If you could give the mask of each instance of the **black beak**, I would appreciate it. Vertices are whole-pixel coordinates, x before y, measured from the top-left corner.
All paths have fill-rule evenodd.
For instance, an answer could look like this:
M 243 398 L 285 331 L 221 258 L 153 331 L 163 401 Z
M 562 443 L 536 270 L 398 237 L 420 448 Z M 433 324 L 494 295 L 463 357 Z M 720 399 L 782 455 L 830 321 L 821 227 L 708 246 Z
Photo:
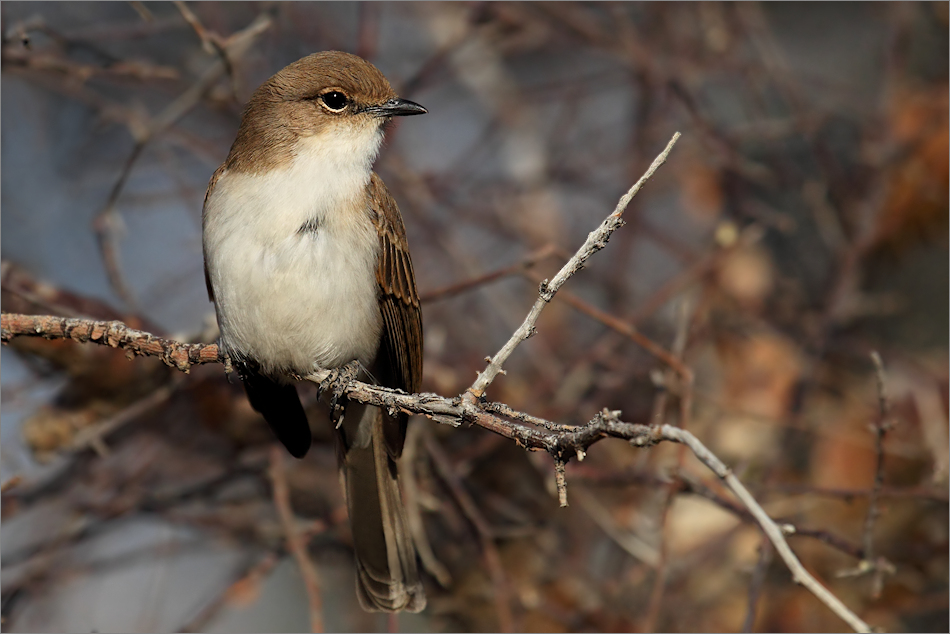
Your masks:
M 369 112 L 378 117 L 406 116 L 424 114 L 428 112 L 426 108 L 414 102 L 405 99 L 397 98 L 393 98 L 380 105 L 367 107 L 365 111 Z

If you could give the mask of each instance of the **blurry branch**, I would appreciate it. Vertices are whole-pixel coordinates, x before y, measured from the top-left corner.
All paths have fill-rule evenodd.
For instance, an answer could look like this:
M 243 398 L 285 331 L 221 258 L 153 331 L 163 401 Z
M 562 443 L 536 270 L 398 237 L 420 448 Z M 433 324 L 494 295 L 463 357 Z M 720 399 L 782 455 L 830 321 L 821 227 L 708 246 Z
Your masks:
M 153 13 L 140 1 L 133 0 L 129 2 L 130 7 L 146 22 L 152 22 L 155 18 Z
M 267 553 L 255 564 L 244 570 L 240 576 L 221 594 L 181 627 L 176 631 L 184 633 L 200 632 L 206 630 L 207 624 L 230 602 L 236 602 L 244 596 L 254 593 L 280 561 L 283 554 L 282 550 L 278 549 Z
M 440 423 L 454 425 L 473 424 L 512 440 L 527 450 L 545 450 L 555 461 L 555 475 L 561 506 L 567 505 L 565 465 L 573 457 L 583 458 L 590 446 L 606 438 L 620 438 L 637 447 L 651 447 L 660 442 L 676 442 L 688 447 L 699 460 L 719 477 L 752 515 L 792 573 L 794 581 L 803 585 L 856 631 L 869 633 L 870 627 L 823 586 L 805 569 L 789 547 L 782 529 L 769 516 L 729 468 L 689 431 L 666 424 L 644 425 L 620 421 L 620 412 L 603 409 L 584 426 L 568 427 L 515 411 L 509 419 L 492 411 L 512 411 L 506 406 L 494 406 L 483 400 L 485 388 L 503 371 L 502 366 L 517 346 L 535 332 L 534 325 L 544 307 L 564 283 L 581 268 L 589 257 L 605 246 L 611 234 L 623 224 L 622 213 L 633 197 L 664 161 L 679 137 L 677 132 L 665 149 L 654 161 L 643 176 L 620 200 L 616 208 L 552 280 L 541 284 L 538 299 L 523 323 L 464 394 L 451 399 L 429 393 L 412 394 L 351 380 L 344 389 L 344 395 L 357 402 L 423 416 Z M 69 338 L 82 342 L 90 341 L 123 348 L 133 353 L 159 356 L 169 365 L 183 371 L 195 363 L 224 362 L 216 347 L 173 342 L 129 329 L 118 322 L 86 322 L 82 320 L 2 314 L 2 341 L 7 342 L 18 336 L 45 336 L 49 338 Z M 317 370 L 302 378 L 319 385 L 336 374 L 329 370 Z M 275 462 L 275 501 L 278 505 L 278 466 Z M 466 496 L 456 494 L 461 505 Z M 449 471 L 442 476 L 452 481 Z
M 120 61 L 101 66 L 77 62 L 51 54 L 35 54 L 27 50 L 9 47 L 3 51 L 3 61 L 4 69 L 20 68 L 35 71 L 60 73 L 82 81 L 97 76 L 130 77 L 139 80 L 178 80 L 181 74 L 175 68 L 138 61 Z
M 572 487 L 576 487 L 580 483 L 590 482 L 598 485 L 629 486 L 643 486 L 654 488 L 674 484 L 676 493 L 693 495 L 706 499 L 726 511 L 731 513 L 743 522 L 756 523 L 756 519 L 745 507 L 718 493 L 699 480 L 690 476 L 682 470 L 662 475 L 641 471 L 632 471 L 616 473 L 599 473 L 585 467 L 579 466 L 572 470 L 571 479 Z M 780 524 L 787 535 L 814 539 L 853 558 L 860 560 L 865 557 L 861 547 L 827 531 L 802 527 L 785 518 L 776 518 L 775 521 Z
M 233 34 L 218 45 L 219 57 L 199 78 L 196 82 L 150 121 L 129 126 L 135 145 L 104 206 L 95 217 L 93 225 L 98 241 L 103 262 L 112 288 L 128 307 L 135 309 L 136 301 L 125 281 L 119 261 L 119 237 L 121 233 L 121 219 L 116 210 L 116 204 L 131 173 L 132 169 L 148 143 L 156 136 L 170 127 L 196 106 L 205 95 L 223 75 L 230 72 L 232 61 L 244 54 L 259 35 L 269 28 L 273 21 L 272 17 L 265 11 L 244 29 Z
M 153 411 L 162 403 L 169 399 L 180 382 L 176 380 L 170 385 L 159 387 L 147 396 L 142 398 L 102 421 L 94 425 L 80 429 L 72 439 L 68 446 L 69 451 L 79 452 L 89 446 L 101 456 L 107 455 L 108 451 L 104 438 L 127 423 L 138 418 L 148 412 Z
M 666 530 L 670 511 L 675 497 L 675 486 L 672 482 L 664 486 L 662 508 L 659 520 L 658 550 L 659 558 L 650 598 L 645 618 L 644 631 L 656 631 L 669 574 L 668 542 Z M 653 425 L 661 425 L 666 419 L 666 413 L 673 376 L 676 366 L 684 368 L 682 361 L 685 351 L 689 332 L 690 316 L 686 299 L 679 303 L 679 315 L 677 328 L 672 347 L 672 358 L 676 363 L 664 372 L 653 371 L 654 382 L 659 388 L 655 398 L 652 416 Z M 692 405 L 693 373 L 687 369 L 682 375 L 682 389 L 679 396 L 680 416 L 679 426 L 683 429 L 687 428 Z M 678 467 L 683 468 L 685 453 L 681 446 L 677 459 Z
M 580 505 L 594 523 L 598 525 L 616 544 L 633 557 L 651 568 L 656 569 L 660 563 L 660 555 L 656 548 L 639 537 L 631 531 L 622 529 L 617 526 L 610 510 L 599 501 L 593 493 L 578 484 L 571 484 L 574 491 L 579 493 Z M 646 628 L 642 628 L 646 631 L 651 631 Z
M 196 16 L 182 0 L 175 0 L 175 4 L 182 16 L 193 29 L 200 39 L 204 50 L 209 54 L 217 56 L 223 65 L 224 71 L 229 77 L 233 99 L 238 100 L 238 91 L 237 80 L 232 60 L 228 48 L 228 41 L 224 40 L 216 33 L 207 30 Z M 235 50 L 233 54 L 239 54 L 243 51 Z
M 92 41 L 65 35 L 48 25 L 42 16 L 35 15 L 25 20 L 16 23 L 4 31 L 2 41 L 2 70 L 24 69 L 34 71 L 58 73 L 78 83 L 83 83 L 91 77 L 103 75 L 107 76 L 130 77 L 140 80 L 162 79 L 176 80 L 181 77 L 177 68 L 153 64 L 140 60 L 126 60 L 118 59 Z M 93 53 L 101 62 L 97 64 L 76 61 L 67 57 L 67 50 L 81 48 Z M 31 37 L 31 32 L 41 33 L 50 39 L 52 46 L 34 48 Z
M 475 502 L 464 486 L 461 478 L 453 467 L 450 459 L 434 437 L 429 433 L 424 435 L 425 446 L 438 473 L 447 486 L 464 514 L 476 529 L 491 579 L 494 592 L 494 596 L 500 632 L 516 632 L 509 602 L 511 594 L 499 553 L 494 541 L 494 532 Z
M 634 325 L 595 306 L 568 291 L 562 291 L 557 297 L 584 314 L 637 344 L 652 356 L 666 364 L 678 374 L 685 383 L 692 383 L 692 371 L 671 353 L 641 333 Z M 538 283 L 542 282 L 537 274 L 527 271 L 523 275 Z
M 24 268 L 8 260 L 0 260 L 0 287 L 2 306 L 8 312 L 35 314 L 51 313 L 64 317 L 84 317 L 102 320 L 121 319 L 123 315 L 104 302 L 81 295 L 37 279 Z M 150 328 L 144 320 L 137 326 Z
M 878 500 L 884 477 L 884 449 L 883 444 L 885 435 L 890 428 L 889 418 L 891 409 L 886 387 L 886 381 L 882 359 L 877 351 L 872 351 L 871 358 L 875 366 L 878 398 L 879 402 L 879 412 L 873 430 L 875 434 L 876 448 L 876 466 L 874 483 L 868 503 L 868 510 L 864 528 L 863 545 L 866 559 L 873 560 L 873 531 L 874 525 L 880 513 L 878 506 Z
M 406 504 L 408 525 L 421 562 L 426 571 L 430 573 L 444 589 L 449 587 L 452 580 L 449 570 L 435 555 L 424 527 L 421 507 L 423 503 L 416 471 L 418 450 L 426 427 L 417 418 L 409 423 L 403 452 L 401 478 L 403 486 L 403 494 Z
M 285 536 L 287 547 L 297 562 L 306 590 L 308 601 L 311 632 L 323 632 L 322 603 L 318 573 L 307 552 L 307 542 L 301 535 L 297 527 L 290 500 L 290 491 L 283 465 L 284 456 L 282 447 L 274 445 L 270 454 L 270 466 L 269 473 L 273 486 L 273 498 Z
M 22 480 L 22 476 L 14 475 L 0 484 L 0 493 L 5 493 L 15 488 Z
M 764 540 L 760 546 L 759 559 L 753 571 L 750 582 L 749 591 L 748 607 L 742 630 L 744 632 L 752 632 L 754 628 L 758 604 L 761 597 L 766 577 L 767 570 L 771 563 L 773 554 L 773 549 L 771 544 L 768 540 Z
M 738 231 L 733 231 L 734 226 L 726 225 L 729 229 L 716 235 L 716 241 L 721 248 L 710 252 L 663 284 L 633 312 L 629 319 L 630 323 L 637 323 L 654 313 L 673 298 L 698 280 L 712 273 L 730 252 L 756 244 L 765 236 L 764 226 L 753 223 Z
M 889 420 L 891 408 L 887 390 L 883 361 L 877 351 L 872 351 L 870 356 L 874 365 L 878 398 L 878 414 L 872 429 L 875 434 L 876 458 L 875 477 L 868 501 L 868 508 L 863 531 L 863 557 L 856 568 L 842 571 L 837 575 L 841 577 L 854 577 L 872 574 L 872 597 L 878 599 L 883 589 L 884 576 L 895 572 L 895 566 L 883 557 L 875 557 L 873 539 L 874 526 L 880 514 L 878 503 L 884 479 L 884 438 L 891 425 Z
M 509 276 L 528 271 L 538 263 L 558 253 L 559 249 L 554 245 L 549 244 L 533 251 L 525 256 L 518 262 L 485 274 L 424 293 L 420 295 L 420 302 L 426 303 L 452 297 Z
M 5 45 L 16 41 L 28 50 L 32 47 L 29 32 L 36 30 L 42 30 L 45 26 L 45 22 L 41 16 L 35 15 L 25 20 L 16 23 L 4 31 L 2 42 Z
M 773 484 L 761 490 L 773 491 L 790 494 L 805 494 L 830 497 L 850 501 L 856 498 L 868 497 L 872 495 L 873 489 L 840 489 L 826 488 L 809 485 L 787 484 Z M 934 487 L 904 486 L 881 486 L 877 491 L 877 498 L 915 498 L 945 504 L 950 503 L 950 492 Z

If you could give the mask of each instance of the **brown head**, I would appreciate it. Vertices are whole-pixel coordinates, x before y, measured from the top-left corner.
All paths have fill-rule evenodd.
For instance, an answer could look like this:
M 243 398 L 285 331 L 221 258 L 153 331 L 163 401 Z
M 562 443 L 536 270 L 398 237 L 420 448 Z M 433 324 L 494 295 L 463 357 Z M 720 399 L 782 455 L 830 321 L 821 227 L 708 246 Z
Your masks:
M 259 172 L 285 163 L 293 158 L 298 140 L 329 132 L 361 133 L 376 134 L 391 117 L 426 113 L 425 108 L 413 102 L 398 98 L 387 80 L 377 68 L 362 58 L 345 52 L 329 51 L 309 55 L 289 65 L 271 77 L 256 90 L 245 108 L 240 129 L 225 165 L 226 169 L 245 172 Z

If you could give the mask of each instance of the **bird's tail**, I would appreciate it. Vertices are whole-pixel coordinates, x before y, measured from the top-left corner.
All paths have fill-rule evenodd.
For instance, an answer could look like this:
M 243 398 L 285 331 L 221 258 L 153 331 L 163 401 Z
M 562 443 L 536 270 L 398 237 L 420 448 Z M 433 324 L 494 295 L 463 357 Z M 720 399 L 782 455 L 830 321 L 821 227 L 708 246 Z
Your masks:
M 341 431 L 340 469 L 352 530 L 357 567 L 357 594 L 362 608 L 371 611 L 402 611 L 418 612 L 425 608 L 426 601 L 417 566 L 415 553 L 398 484 L 397 464 L 387 451 L 383 433 L 384 413 L 378 408 L 351 402 L 347 406 Z

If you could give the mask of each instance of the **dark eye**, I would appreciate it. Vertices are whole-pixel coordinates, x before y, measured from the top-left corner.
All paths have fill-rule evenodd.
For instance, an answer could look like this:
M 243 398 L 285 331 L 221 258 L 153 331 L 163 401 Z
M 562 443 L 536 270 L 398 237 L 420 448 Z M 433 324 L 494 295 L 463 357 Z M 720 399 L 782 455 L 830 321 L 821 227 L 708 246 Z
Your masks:
M 348 98 L 342 93 L 337 91 L 334 91 L 323 94 L 320 98 L 330 111 L 338 112 L 344 109 L 348 103 Z

